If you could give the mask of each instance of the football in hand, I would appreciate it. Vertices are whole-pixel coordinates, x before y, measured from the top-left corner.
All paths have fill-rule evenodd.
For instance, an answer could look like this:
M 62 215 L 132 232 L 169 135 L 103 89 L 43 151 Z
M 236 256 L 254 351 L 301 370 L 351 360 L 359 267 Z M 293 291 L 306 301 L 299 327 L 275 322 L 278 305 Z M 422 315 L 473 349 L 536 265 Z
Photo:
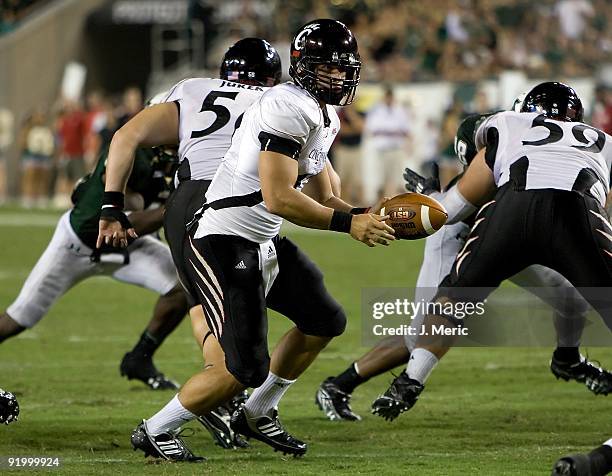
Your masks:
M 400 239 L 413 240 L 425 238 L 439 230 L 446 222 L 448 215 L 443 205 L 429 196 L 418 193 L 403 193 L 392 198 L 386 201 L 381 208 L 380 215 L 391 217 L 385 222 L 395 230 L 395 238 Z

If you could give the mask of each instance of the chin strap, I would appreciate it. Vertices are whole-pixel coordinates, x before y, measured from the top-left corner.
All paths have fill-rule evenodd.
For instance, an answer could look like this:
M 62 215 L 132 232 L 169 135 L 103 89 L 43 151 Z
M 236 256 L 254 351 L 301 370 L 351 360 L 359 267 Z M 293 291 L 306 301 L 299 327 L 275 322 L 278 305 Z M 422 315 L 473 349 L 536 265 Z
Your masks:
M 329 127 L 331 123 L 327 110 L 327 105 L 323 104 L 322 106 L 319 102 L 323 116 L 324 120 L 324 127 Z

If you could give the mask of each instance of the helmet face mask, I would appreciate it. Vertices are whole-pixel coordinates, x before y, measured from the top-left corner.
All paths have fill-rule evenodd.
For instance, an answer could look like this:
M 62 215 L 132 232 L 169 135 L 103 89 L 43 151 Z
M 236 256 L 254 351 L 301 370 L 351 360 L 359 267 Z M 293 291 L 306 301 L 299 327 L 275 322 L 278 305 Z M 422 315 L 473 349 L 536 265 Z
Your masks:
M 575 91 L 570 87 L 562 83 L 556 82 L 545 82 L 534 87 L 526 96 L 519 111 L 524 112 L 536 112 L 544 115 L 552 119 L 567 122 L 581 122 L 583 119 L 583 108 L 581 100 Z
M 268 41 L 258 38 L 245 38 L 237 42 L 228 49 L 223 58 L 220 69 L 220 78 L 229 81 L 237 82 L 243 84 L 271 87 L 280 82 L 282 74 L 281 63 L 280 57 L 274 47 Z
M 316 20 L 301 28 L 294 38 L 291 47 L 291 65 L 289 69 L 289 74 L 297 84 L 308 91 L 316 98 L 327 104 L 343 106 L 350 104 L 354 99 L 357 87 L 359 83 L 361 65 L 356 40 L 348 28 L 336 20 Z

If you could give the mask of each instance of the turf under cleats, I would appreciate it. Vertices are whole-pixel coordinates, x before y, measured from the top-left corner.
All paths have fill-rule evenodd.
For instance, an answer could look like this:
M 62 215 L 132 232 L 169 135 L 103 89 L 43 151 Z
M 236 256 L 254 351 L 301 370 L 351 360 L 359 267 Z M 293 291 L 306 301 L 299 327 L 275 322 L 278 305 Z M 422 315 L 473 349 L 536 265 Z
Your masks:
M 377 398 L 372 404 L 372 413 L 381 417 L 388 421 L 392 421 L 402 413 L 408 410 L 414 406 L 425 386 L 413 379 L 409 378 L 404 370 L 400 375 L 395 378 L 385 393 Z
M 286 431 L 282 425 L 278 417 L 278 413 L 276 409 L 272 410 L 271 415 L 254 418 L 249 417 L 246 413 L 244 407 L 240 407 L 232 416 L 231 421 L 231 427 L 235 433 L 241 434 L 247 438 L 253 438 L 262 442 L 272 447 L 275 451 L 279 451 L 285 454 L 290 454 L 298 458 L 307 452 L 307 444 L 295 438 Z
M 232 430 L 230 425 L 231 415 L 227 408 L 226 404 L 204 415 L 197 418 L 197 421 L 201 423 L 211 435 L 216 444 L 224 449 L 244 448 L 250 446 L 246 441 Z
M 175 462 L 196 462 L 206 460 L 203 457 L 195 456 L 180 437 L 178 433 L 163 433 L 154 436 L 148 433 L 144 419 L 136 428 L 131 435 L 131 441 L 134 451 L 141 450 L 144 454 L 145 458 L 149 456 Z
M 323 411 L 329 420 L 334 421 L 342 420 L 353 421 L 358 421 L 362 419 L 358 414 L 354 413 L 350 405 L 351 394 L 342 391 L 334 382 L 334 377 L 329 377 L 322 383 L 316 393 L 315 402 L 319 408 Z
M 596 395 L 600 394 L 605 395 L 612 392 L 612 373 L 606 370 L 601 368 L 582 356 L 579 362 L 569 363 L 563 362 L 555 359 L 554 354 L 550 364 L 551 371 L 558 379 L 560 378 L 566 381 L 573 380 L 577 382 L 585 384 L 586 387 Z
M 8 424 L 18 419 L 20 409 L 16 397 L 10 392 L 0 389 L 0 423 Z
M 130 380 L 140 380 L 153 390 L 179 390 L 179 384 L 168 378 L 162 373 L 158 371 L 153 362 L 151 357 L 139 355 L 129 352 L 124 356 L 120 365 L 120 371 L 121 375 L 126 377 Z

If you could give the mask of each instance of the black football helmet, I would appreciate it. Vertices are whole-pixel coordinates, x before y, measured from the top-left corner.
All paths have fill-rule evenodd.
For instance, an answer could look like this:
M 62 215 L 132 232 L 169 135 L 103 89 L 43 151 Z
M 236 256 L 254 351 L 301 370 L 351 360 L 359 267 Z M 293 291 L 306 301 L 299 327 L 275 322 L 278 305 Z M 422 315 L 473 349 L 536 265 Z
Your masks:
M 280 57 L 274 47 L 266 40 L 259 38 L 245 38 L 240 40 L 230 47 L 225 54 L 220 67 L 220 78 L 225 80 L 248 84 L 264 86 L 273 86 L 279 83 L 282 75 L 281 62 Z
M 361 63 L 356 40 L 351 31 L 342 23 L 336 20 L 328 19 L 318 19 L 310 22 L 303 26 L 293 38 L 290 51 L 290 61 L 289 74 L 298 85 L 326 104 L 344 106 L 349 104 L 353 101 L 360 78 Z M 322 65 L 337 70 L 343 78 L 330 71 L 322 71 L 316 67 Z
M 560 82 L 545 82 L 536 86 L 528 92 L 524 100 L 521 108 L 521 112 L 539 112 L 552 119 L 561 121 L 572 122 L 582 122 L 584 112 L 582 102 L 574 89 Z

